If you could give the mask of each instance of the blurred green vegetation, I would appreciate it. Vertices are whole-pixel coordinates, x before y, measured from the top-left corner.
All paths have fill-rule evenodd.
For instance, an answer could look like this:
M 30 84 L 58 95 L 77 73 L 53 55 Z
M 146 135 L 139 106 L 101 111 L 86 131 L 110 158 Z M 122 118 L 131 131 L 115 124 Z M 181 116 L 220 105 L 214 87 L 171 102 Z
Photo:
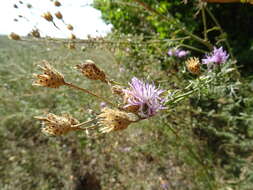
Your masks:
M 115 33 L 131 35 L 141 35 L 146 39 L 148 39 L 155 36 L 156 39 L 176 39 L 182 37 L 188 36 L 184 29 L 202 38 L 204 35 L 203 14 L 205 15 L 208 34 L 208 39 L 213 45 L 220 46 L 227 46 L 225 39 L 231 45 L 231 50 L 239 62 L 239 64 L 242 68 L 242 74 L 248 74 L 248 71 L 252 72 L 253 38 L 253 10 L 253 6 L 248 4 L 238 3 L 219 4 L 217 3 L 206 5 L 197 0 L 189 0 L 185 1 L 179 0 L 170 1 L 160 0 L 149 0 L 145 1 L 133 0 L 118 1 L 110 0 L 94 0 L 94 7 L 102 11 L 102 18 L 108 23 L 113 24 L 114 30 Z M 208 50 L 205 46 L 194 39 L 190 37 L 179 41 L 175 44 L 169 44 L 169 46 L 187 44 L 201 49 Z M 137 2 L 142 2 L 146 5 L 142 6 Z M 201 7 L 205 7 L 204 13 L 202 12 Z M 192 53 L 198 55 L 196 51 Z M 222 31 L 218 30 L 221 26 Z

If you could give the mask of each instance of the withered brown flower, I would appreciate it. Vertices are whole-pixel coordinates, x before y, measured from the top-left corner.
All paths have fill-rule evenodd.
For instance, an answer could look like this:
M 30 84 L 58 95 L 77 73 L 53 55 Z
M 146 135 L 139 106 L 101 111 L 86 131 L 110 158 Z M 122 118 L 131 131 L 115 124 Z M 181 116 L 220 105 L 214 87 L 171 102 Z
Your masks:
M 42 86 L 52 88 L 57 88 L 63 85 L 65 85 L 64 76 L 50 65 L 47 61 L 43 61 L 44 67 L 39 65 L 39 67 L 45 72 L 42 74 L 34 74 L 34 77 L 38 80 L 34 82 L 33 85 L 38 86 Z

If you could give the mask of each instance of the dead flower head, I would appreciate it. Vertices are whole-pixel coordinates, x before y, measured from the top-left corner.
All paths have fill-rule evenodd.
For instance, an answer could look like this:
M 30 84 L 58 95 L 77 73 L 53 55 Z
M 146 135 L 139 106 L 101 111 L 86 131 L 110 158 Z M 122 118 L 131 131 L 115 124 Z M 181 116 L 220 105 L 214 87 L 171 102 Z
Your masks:
M 19 35 L 13 32 L 8 36 L 10 38 L 8 39 L 16 40 L 20 40 L 21 39 Z
M 37 78 L 37 81 L 34 82 L 33 85 L 38 86 L 42 86 L 52 88 L 57 88 L 65 84 L 64 78 L 62 74 L 52 67 L 48 62 L 44 61 L 44 63 L 43 61 L 44 67 L 39 65 L 39 67 L 45 72 L 42 74 L 34 74 L 34 77 Z
M 34 37 L 36 38 L 40 38 L 40 33 L 38 29 L 33 29 L 29 34 Z
M 186 64 L 188 71 L 192 73 L 193 74 L 198 75 L 200 72 L 200 64 L 199 59 L 195 57 L 193 57 L 189 58 L 187 61 L 186 59 Z
M 104 82 L 106 82 L 106 76 L 104 72 L 98 68 L 94 62 L 90 60 L 86 60 L 83 64 L 80 64 L 76 66 L 83 74 L 84 75 L 88 78 L 92 80 L 100 80 Z
M 69 39 L 74 40 L 76 39 L 76 36 L 73 34 L 72 33 L 69 37 Z
M 28 9 L 32 8 L 32 5 L 31 4 L 27 4 L 27 8 L 30 8 Z
M 136 121 L 137 121 L 136 117 L 132 114 L 125 112 L 108 108 L 104 108 L 103 107 L 102 112 L 99 116 L 98 114 L 99 123 L 104 126 L 104 127 L 99 130 L 103 133 L 108 133 L 112 131 L 122 130 L 127 128 L 130 124 Z
M 58 7 L 62 5 L 61 4 L 59 1 L 55 1 L 54 4 L 57 8 Z
M 53 17 L 50 12 L 45 12 L 47 13 L 43 13 L 42 16 L 44 19 L 50 22 L 53 21 Z
M 67 29 L 72 31 L 74 28 L 71 24 L 68 24 L 67 27 Z
M 42 132 L 47 135 L 58 136 L 66 134 L 71 131 L 80 130 L 80 128 L 74 126 L 79 123 L 78 120 L 77 120 L 71 116 L 72 115 L 67 114 L 60 116 L 55 115 L 51 113 L 50 113 L 45 116 L 47 117 L 34 117 L 37 119 L 42 121 L 43 129 L 42 127 Z
M 60 11 L 59 11 L 55 13 L 55 15 L 58 19 L 62 19 L 63 17 Z
M 76 48 L 75 43 L 73 43 L 69 42 L 67 46 L 68 49 L 74 50 Z

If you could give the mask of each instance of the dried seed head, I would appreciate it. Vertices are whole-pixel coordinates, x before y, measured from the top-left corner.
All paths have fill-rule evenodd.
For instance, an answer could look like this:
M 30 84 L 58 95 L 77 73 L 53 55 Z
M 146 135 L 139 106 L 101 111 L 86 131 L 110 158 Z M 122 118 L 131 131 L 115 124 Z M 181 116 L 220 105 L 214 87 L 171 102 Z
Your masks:
M 67 47 L 69 48 L 67 49 L 75 49 L 76 47 L 75 48 L 75 43 L 68 43 Z
M 54 4 L 57 8 L 58 7 L 62 5 L 61 4 L 59 1 L 55 1 Z
M 64 78 L 62 74 L 53 68 L 48 62 L 45 61 L 43 62 L 44 66 L 45 67 L 39 66 L 44 72 L 44 74 L 34 74 L 35 78 L 37 78 L 37 81 L 34 82 L 33 85 L 40 86 L 42 86 L 52 88 L 57 88 L 65 84 Z
M 68 24 L 67 27 L 67 29 L 72 31 L 74 29 L 72 25 L 70 24 Z
M 50 22 L 53 21 L 53 17 L 50 12 L 45 12 L 47 13 L 43 13 L 42 16 L 43 18 Z
M 102 112 L 99 116 L 98 114 L 99 123 L 104 126 L 104 127 L 99 130 L 103 133 L 108 133 L 112 131 L 121 130 L 126 129 L 129 125 L 137 120 L 132 114 L 125 112 L 108 108 L 104 108 L 103 107 Z
M 59 11 L 55 13 L 55 15 L 58 19 L 62 19 L 63 17 L 60 11 Z
M 32 5 L 31 4 L 27 4 L 27 8 L 30 8 L 28 9 L 32 8 Z
M 69 39 L 73 40 L 77 38 L 76 37 L 74 34 L 71 34 L 69 37 Z
M 104 72 L 98 68 L 94 62 L 90 60 L 86 60 L 85 63 L 77 65 L 76 67 L 88 78 L 92 80 L 100 80 L 104 82 L 106 82 L 106 76 Z
M 67 114 L 60 116 L 55 115 L 51 113 L 50 113 L 45 117 L 35 117 L 36 119 L 41 120 L 43 125 L 42 132 L 46 134 L 47 135 L 58 136 L 66 134 L 71 131 L 80 130 L 80 128 L 73 126 L 79 123 L 78 120 L 77 120 L 70 115 Z
M 29 34 L 34 37 L 36 38 L 40 38 L 40 36 L 41 38 L 40 33 L 38 29 L 33 29 L 35 30 L 32 30 Z
M 10 38 L 8 39 L 17 40 L 21 40 L 20 36 L 17 34 L 13 32 L 8 36 Z
M 124 91 L 123 87 L 122 87 L 118 85 L 115 85 L 111 87 L 111 90 L 113 94 L 118 94 L 116 95 L 124 96 L 124 94 L 123 89 Z
M 193 57 L 189 58 L 186 62 L 186 64 L 188 71 L 192 73 L 193 74 L 198 75 L 200 72 L 200 64 L 199 59 L 195 57 Z

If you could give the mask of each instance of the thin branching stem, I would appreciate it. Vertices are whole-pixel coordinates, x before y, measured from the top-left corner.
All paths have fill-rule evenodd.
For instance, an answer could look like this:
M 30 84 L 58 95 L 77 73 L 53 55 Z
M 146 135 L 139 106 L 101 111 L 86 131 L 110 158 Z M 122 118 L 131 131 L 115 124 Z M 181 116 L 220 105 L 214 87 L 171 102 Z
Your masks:
M 204 5 L 202 5 L 201 9 L 202 17 L 204 32 L 203 30 L 204 34 L 204 39 L 207 40 L 208 40 L 207 31 L 206 15 L 205 12 Z
M 199 52 L 202 53 L 207 53 L 207 51 L 194 47 L 186 44 L 181 44 L 178 46 L 183 47 Z
M 79 90 L 85 93 L 93 96 L 107 103 L 107 104 L 118 108 L 118 106 L 111 102 L 107 99 L 96 94 L 88 90 L 77 86 L 71 83 L 69 83 L 65 82 L 65 85 L 71 88 Z
M 96 119 L 91 119 L 93 120 L 89 120 L 78 124 L 74 125 L 74 127 L 80 127 L 84 125 L 90 124 L 98 120 Z M 85 127 L 85 129 L 86 129 L 86 128 Z
M 205 7 L 205 9 L 215 24 L 219 29 L 222 35 L 223 33 L 225 36 L 225 33 L 222 28 L 220 24 L 216 18 L 213 14 L 209 9 L 208 7 Z M 229 53 L 232 58 L 234 58 L 231 47 L 227 39 L 227 36 L 225 39 L 225 45 L 227 46 Z

